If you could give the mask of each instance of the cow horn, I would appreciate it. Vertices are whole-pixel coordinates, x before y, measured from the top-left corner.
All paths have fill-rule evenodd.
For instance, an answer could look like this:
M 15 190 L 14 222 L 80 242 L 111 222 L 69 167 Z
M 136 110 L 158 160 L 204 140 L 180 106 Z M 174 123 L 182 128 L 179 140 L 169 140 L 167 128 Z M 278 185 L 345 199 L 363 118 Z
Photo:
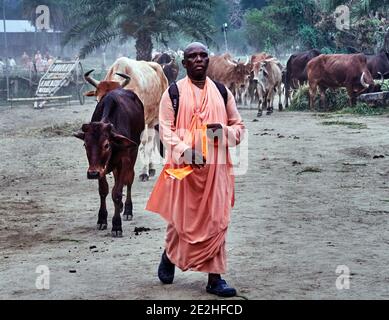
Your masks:
M 90 74 L 94 72 L 94 69 L 93 69 L 89 71 L 84 74 L 84 79 L 93 86 L 97 88 L 100 82 L 91 77 Z
M 233 66 L 236 67 L 237 65 L 238 64 L 228 59 L 226 59 L 227 63 L 228 63 Z
M 249 64 L 250 60 L 249 56 L 247 55 L 246 63 L 243 65 L 247 66 Z
M 131 81 L 131 77 L 125 74 L 119 73 L 115 73 L 119 76 L 125 79 L 121 84 L 122 89 L 123 88 L 127 86 L 130 82 Z
M 369 88 L 369 85 L 365 82 L 364 78 L 365 72 L 363 72 L 361 78 L 361 80 L 360 80 L 363 87 L 365 88 Z
M 381 72 L 377 72 L 380 76 L 381 77 L 382 85 L 383 85 L 385 80 L 384 76 Z

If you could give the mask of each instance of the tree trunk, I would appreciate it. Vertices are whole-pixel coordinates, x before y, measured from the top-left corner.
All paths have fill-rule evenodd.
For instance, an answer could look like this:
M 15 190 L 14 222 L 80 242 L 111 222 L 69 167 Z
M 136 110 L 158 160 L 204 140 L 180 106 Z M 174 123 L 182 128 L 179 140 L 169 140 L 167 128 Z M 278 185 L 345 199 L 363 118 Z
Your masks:
M 388 29 L 385 36 L 384 45 L 384 50 L 389 53 L 389 29 Z
M 136 46 L 135 44 L 137 55 L 136 59 L 139 61 L 140 60 L 151 61 L 152 57 L 152 51 L 153 47 L 151 35 L 148 31 L 143 31 L 138 34 L 138 35 L 136 39 Z

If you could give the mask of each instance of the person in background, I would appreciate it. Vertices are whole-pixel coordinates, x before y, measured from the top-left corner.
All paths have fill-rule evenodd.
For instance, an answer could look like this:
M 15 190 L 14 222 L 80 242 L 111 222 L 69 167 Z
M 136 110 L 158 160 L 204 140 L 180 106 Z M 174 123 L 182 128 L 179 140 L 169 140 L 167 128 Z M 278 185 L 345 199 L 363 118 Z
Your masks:
M 17 65 L 15 59 L 13 57 L 9 57 L 8 60 L 8 64 L 11 72 L 12 71 L 16 68 Z
M 21 62 L 23 67 L 26 68 L 28 68 L 30 60 L 30 59 L 29 55 L 25 52 L 23 52 L 23 54 L 21 58 Z
M 0 71 L 1 73 L 5 72 L 6 65 L 5 64 L 5 63 L 1 57 L 0 59 Z

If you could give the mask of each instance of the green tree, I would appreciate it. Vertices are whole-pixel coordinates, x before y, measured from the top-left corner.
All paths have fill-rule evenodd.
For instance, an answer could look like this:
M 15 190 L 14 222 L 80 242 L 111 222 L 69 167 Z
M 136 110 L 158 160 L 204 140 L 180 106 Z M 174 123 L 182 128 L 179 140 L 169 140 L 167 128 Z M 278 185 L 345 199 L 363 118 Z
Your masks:
M 320 23 L 316 25 L 318 31 L 322 34 L 332 34 L 333 42 L 333 46 L 339 51 L 343 52 L 347 48 L 351 47 L 359 51 L 371 54 L 385 47 L 384 41 L 385 35 L 389 27 L 389 23 L 387 22 L 389 6 L 389 0 L 360 0 L 356 1 L 322 0 L 320 6 L 322 10 Z M 338 5 L 347 5 L 350 9 L 350 20 L 351 26 L 350 30 L 337 30 L 333 21 L 333 13 Z
M 75 9 L 74 16 L 77 22 L 66 34 L 64 44 L 74 41 L 82 41 L 83 45 L 80 51 L 80 58 L 84 57 L 103 45 L 110 43 L 114 39 L 126 40 L 131 37 L 136 40 L 137 60 L 150 60 L 153 46 L 153 39 L 157 38 L 165 43 L 172 35 L 185 35 L 197 40 L 212 42 L 211 36 L 215 29 L 210 21 L 212 10 L 215 0 L 195 0 L 191 1 L 183 0 L 81 0 L 80 5 Z
M 241 4 L 242 8 L 246 10 L 246 9 L 250 9 L 255 8 L 259 9 L 265 6 L 267 1 L 265 0 L 241 0 Z
M 246 34 L 250 44 L 257 48 L 262 48 L 266 45 L 274 48 L 281 43 L 287 45 L 299 43 L 303 43 L 309 47 L 319 39 L 306 39 L 313 34 L 312 30 L 316 19 L 316 14 L 317 6 L 315 0 L 304 0 L 300 1 L 290 0 L 273 0 L 268 2 L 268 5 L 264 7 L 260 10 L 256 9 L 252 9 L 246 12 L 245 19 L 247 31 Z
M 252 9 L 248 11 L 245 15 L 246 29 L 246 36 L 249 44 L 257 50 L 263 50 L 270 49 L 269 47 L 273 48 L 277 45 L 282 34 L 282 29 L 271 19 L 267 18 L 267 10 Z

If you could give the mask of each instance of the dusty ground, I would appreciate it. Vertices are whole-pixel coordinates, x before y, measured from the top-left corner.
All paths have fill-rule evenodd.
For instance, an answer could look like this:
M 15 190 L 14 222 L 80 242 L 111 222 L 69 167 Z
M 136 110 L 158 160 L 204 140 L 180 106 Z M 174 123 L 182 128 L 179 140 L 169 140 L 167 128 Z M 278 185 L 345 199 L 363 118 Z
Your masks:
M 389 157 L 388 116 L 360 117 L 348 116 L 323 118 L 311 113 L 276 113 L 253 122 L 255 111 L 241 111 L 249 131 L 249 168 L 247 174 L 237 177 L 237 200 L 228 237 L 229 271 L 226 277 L 238 290 L 241 299 L 389 299 L 389 233 L 388 228 L 389 200 L 388 163 Z M 97 220 L 98 196 L 96 182 L 86 180 L 87 162 L 82 143 L 75 138 L 52 134 L 66 123 L 69 131 L 90 117 L 94 108 L 92 104 L 83 106 L 73 105 L 34 110 L 29 106 L 2 107 L 0 111 L 0 299 L 214 299 L 205 292 L 205 274 L 177 272 L 174 286 L 162 286 L 155 274 L 163 247 L 165 224 L 160 217 L 143 210 L 155 180 L 142 184 L 137 181 L 133 187 L 134 221 L 124 223 L 124 238 L 112 239 L 108 231 L 96 231 L 95 226 Z M 335 271 L 338 265 L 346 265 L 352 273 L 350 289 L 339 291 L 334 284 L 338 276 Z M 37 276 L 36 267 L 44 264 L 50 268 L 50 290 L 37 290 L 35 284 Z M 338 120 L 365 124 L 368 128 L 339 125 L 324 126 L 321 122 Z M 151 231 L 135 234 L 134 227 L 148 227 Z M 112 202 L 108 201 L 110 212 L 112 218 Z M 385 158 L 372 159 L 381 155 Z

